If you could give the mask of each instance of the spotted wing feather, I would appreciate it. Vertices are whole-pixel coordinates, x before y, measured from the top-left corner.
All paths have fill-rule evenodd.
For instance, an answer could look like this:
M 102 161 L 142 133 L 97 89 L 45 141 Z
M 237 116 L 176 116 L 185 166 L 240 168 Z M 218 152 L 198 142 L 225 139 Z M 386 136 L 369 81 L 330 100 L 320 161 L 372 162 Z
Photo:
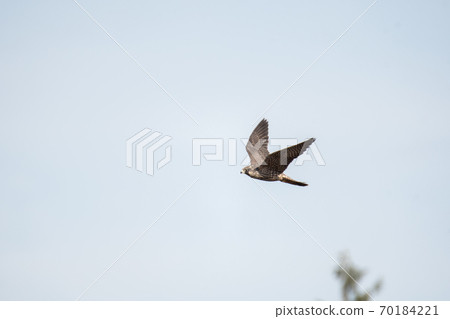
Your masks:
M 266 157 L 265 162 L 267 169 L 263 171 L 270 171 L 272 175 L 276 174 L 277 175 L 283 173 L 291 162 L 296 158 L 302 154 L 315 140 L 313 137 L 303 142 L 278 151 L 270 154 Z
M 255 128 L 250 136 L 246 146 L 247 154 L 248 152 L 251 162 L 251 164 L 254 168 L 263 164 L 265 159 L 269 155 L 268 148 L 268 121 L 264 118 Z

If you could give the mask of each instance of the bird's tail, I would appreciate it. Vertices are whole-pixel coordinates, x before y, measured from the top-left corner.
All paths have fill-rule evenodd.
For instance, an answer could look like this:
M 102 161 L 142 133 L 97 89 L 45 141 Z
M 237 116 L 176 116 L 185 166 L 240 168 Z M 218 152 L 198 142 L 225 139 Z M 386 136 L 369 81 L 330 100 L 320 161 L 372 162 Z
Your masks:
M 283 174 L 283 175 L 280 180 L 282 182 L 294 185 L 301 186 L 308 186 L 308 184 L 294 180 L 291 178 Z

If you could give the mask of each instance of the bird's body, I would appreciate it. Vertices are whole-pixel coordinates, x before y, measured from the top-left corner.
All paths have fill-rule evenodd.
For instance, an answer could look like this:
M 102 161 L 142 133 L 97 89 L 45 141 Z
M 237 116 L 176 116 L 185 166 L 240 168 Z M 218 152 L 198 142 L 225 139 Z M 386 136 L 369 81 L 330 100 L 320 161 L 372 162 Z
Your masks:
M 299 186 L 307 186 L 307 184 L 292 179 L 283 173 L 290 163 L 304 152 L 315 140 L 313 137 L 301 143 L 289 147 L 273 153 L 269 153 L 267 148 L 268 140 L 268 123 L 266 119 L 263 119 L 257 126 L 252 133 L 246 146 L 246 148 L 251 160 L 251 165 L 244 167 L 241 172 L 255 179 L 267 181 L 279 181 Z
M 247 169 L 244 168 L 243 173 L 244 173 L 253 178 L 267 181 L 275 181 L 279 180 L 278 175 L 276 174 L 272 174 L 271 175 L 269 171 L 268 174 L 261 170 L 263 169 L 259 167 L 253 168 L 251 165 L 246 167 Z

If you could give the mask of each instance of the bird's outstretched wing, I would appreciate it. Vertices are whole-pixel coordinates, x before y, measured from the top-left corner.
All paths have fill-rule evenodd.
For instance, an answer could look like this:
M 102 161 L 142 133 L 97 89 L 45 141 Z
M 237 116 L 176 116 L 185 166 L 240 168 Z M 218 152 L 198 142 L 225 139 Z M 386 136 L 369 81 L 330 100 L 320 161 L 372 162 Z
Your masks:
M 248 152 L 251 162 L 252 166 L 256 167 L 264 163 L 265 158 L 269 155 L 268 148 L 267 149 L 268 141 L 268 122 L 266 119 L 262 119 L 260 123 L 256 127 L 253 131 L 250 137 L 246 146 L 247 154 Z
M 310 139 L 298 144 L 278 151 L 270 154 L 265 158 L 265 163 L 269 169 L 271 171 L 276 174 L 280 174 L 284 172 L 284 171 L 292 161 L 303 153 L 315 140 L 314 138 L 310 138 Z

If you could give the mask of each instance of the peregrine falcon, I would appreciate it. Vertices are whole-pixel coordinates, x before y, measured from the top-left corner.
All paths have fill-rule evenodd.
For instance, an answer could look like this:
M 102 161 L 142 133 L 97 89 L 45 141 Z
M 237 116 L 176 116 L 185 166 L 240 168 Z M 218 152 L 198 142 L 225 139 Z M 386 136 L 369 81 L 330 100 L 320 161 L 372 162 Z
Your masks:
M 268 121 L 264 118 L 256 127 L 251 134 L 247 144 L 246 149 L 251 161 L 251 165 L 245 167 L 241 170 L 241 174 L 246 174 L 252 178 L 268 181 L 279 181 L 299 186 L 308 186 L 308 184 L 294 180 L 283 173 L 291 162 L 305 151 L 315 140 L 315 138 L 311 138 L 303 142 L 269 154 L 267 146 L 268 144 Z

